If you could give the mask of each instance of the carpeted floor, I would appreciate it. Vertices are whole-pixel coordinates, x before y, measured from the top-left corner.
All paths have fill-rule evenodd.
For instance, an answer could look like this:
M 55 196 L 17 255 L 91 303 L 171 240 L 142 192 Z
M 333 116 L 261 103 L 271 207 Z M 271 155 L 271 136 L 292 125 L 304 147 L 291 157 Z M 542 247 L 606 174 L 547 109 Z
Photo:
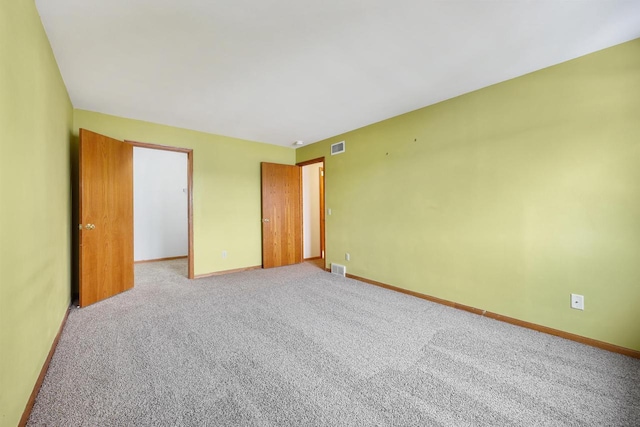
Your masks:
M 310 263 L 276 269 L 251 271 L 191 281 L 186 279 L 186 262 L 182 260 L 137 265 L 135 289 L 87 308 L 72 310 L 29 421 L 29 426 L 401 426 L 640 426 L 640 361 L 496 321 L 327 273 Z

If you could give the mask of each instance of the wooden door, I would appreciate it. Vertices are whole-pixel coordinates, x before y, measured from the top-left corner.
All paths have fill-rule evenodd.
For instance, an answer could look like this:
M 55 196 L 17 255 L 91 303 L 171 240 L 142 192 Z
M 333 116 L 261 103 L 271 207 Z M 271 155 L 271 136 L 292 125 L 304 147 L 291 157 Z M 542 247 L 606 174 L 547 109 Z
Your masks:
M 302 182 L 301 170 L 300 166 L 263 163 L 261 165 L 262 187 L 262 204 L 263 268 L 269 268 L 283 266 L 302 262 L 303 258 L 302 241 Z
M 134 283 L 133 258 L 133 145 L 82 129 L 80 133 L 79 164 L 80 185 L 79 196 L 80 223 L 79 252 L 79 301 L 81 308 L 132 288 Z

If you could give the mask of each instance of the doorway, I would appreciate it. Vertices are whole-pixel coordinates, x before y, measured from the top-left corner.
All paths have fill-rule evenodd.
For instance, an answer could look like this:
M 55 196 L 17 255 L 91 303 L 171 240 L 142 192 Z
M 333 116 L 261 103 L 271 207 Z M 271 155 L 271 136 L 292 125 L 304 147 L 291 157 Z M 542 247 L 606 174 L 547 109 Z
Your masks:
M 135 261 L 140 262 L 165 260 L 183 258 L 186 251 L 188 268 L 187 278 L 194 279 L 193 244 L 193 215 L 192 200 L 193 150 L 184 148 L 137 142 L 124 140 L 134 146 L 134 178 L 144 179 L 143 185 L 136 185 L 134 190 L 138 203 L 134 202 L 134 232 L 136 243 L 134 247 Z M 186 174 L 186 176 L 175 176 L 176 182 L 171 183 L 171 188 L 162 188 L 162 183 L 154 182 L 155 167 L 151 166 L 154 161 L 161 162 L 166 166 L 172 165 L 180 169 L 176 174 Z M 162 179 L 168 178 L 169 170 L 165 166 Z M 135 171 L 136 166 L 148 169 Z M 181 160 L 185 162 L 183 169 L 180 164 Z M 152 176 L 142 177 L 145 172 Z M 186 159 L 179 159 L 182 155 Z M 149 150 L 159 151 L 154 153 Z
M 303 195 L 302 199 L 303 223 L 303 246 L 304 260 L 317 263 L 321 268 L 325 269 L 325 228 L 324 157 L 303 162 L 298 164 L 302 169 L 302 181 Z
M 183 152 L 187 154 L 188 262 L 188 278 L 192 279 L 194 274 L 193 261 L 192 181 L 193 150 L 119 140 L 80 128 L 79 132 L 78 159 L 77 228 L 74 226 L 77 245 L 78 303 L 80 307 L 84 307 L 131 289 L 134 285 L 133 167 L 133 147 L 140 147 Z
M 261 162 L 262 250 L 262 268 L 271 268 L 301 263 L 305 260 L 304 252 L 305 238 L 309 248 L 316 253 L 305 257 L 318 262 L 320 268 L 326 269 L 325 262 L 325 224 L 324 157 L 293 165 L 280 164 Z M 318 203 L 303 203 L 303 168 L 308 165 L 317 165 L 309 170 L 311 174 L 318 174 L 314 185 L 310 187 L 309 201 L 314 200 Z M 304 232 L 303 210 L 305 206 L 311 209 L 316 221 L 307 218 L 306 222 L 316 224 L 320 232 L 315 232 L 315 240 L 313 231 Z

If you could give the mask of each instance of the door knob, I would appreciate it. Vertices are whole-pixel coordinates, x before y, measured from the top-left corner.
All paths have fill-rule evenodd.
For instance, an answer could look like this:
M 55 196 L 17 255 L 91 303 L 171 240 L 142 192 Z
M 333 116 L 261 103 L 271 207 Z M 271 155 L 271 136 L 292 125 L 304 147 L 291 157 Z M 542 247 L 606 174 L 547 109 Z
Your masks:
M 262 220 L 263 222 L 267 223 L 270 221 L 268 220 L 270 219 L 266 218 Z
M 86 224 L 84 227 L 85 230 L 91 230 L 95 229 L 95 225 L 93 224 Z M 83 225 L 81 224 L 79 224 L 79 229 L 81 230 L 83 229 Z

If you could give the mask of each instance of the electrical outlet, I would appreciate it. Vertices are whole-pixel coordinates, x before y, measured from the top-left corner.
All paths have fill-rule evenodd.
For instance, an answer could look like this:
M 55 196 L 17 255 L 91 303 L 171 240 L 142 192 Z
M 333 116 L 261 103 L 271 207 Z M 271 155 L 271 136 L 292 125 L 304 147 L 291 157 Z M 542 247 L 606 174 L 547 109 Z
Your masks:
M 350 253 L 345 253 L 345 259 L 346 261 L 350 261 Z
M 224 250 L 222 252 L 222 258 L 224 258 L 222 259 L 227 258 L 227 252 L 228 251 Z
M 584 310 L 584 297 L 583 295 L 575 294 L 571 294 L 571 308 L 575 309 Z

